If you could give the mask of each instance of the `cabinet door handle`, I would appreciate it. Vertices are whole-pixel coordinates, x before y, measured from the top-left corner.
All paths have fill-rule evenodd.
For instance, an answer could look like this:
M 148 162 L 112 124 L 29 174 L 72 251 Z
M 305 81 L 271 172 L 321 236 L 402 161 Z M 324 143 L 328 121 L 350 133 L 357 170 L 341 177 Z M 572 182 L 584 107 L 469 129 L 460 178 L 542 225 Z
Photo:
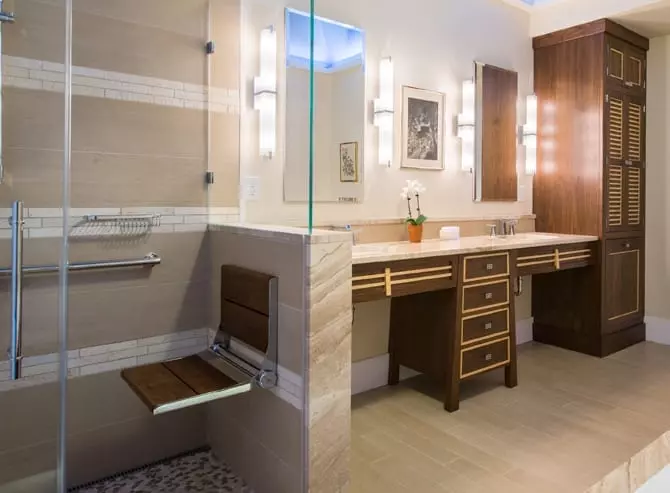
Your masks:
M 625 84 L 625 86 L 629 87 L 633 87 L 634 83 L 630 81 L 626 81 Z
M 494 267 L 492 263 L 488 263 L 487 265 L 486 263 L 486 270 L 489 271 L 493 270 Z
M 491 330 L 492 328 L 492 322 L 487 322 L 486 324 L 485 322 L 484 329 L 487 330 Z
M 485 293 L 485 299 L 487 300 L 491 300 L 493 297 L 493 293 L 489 292 Z
M 631 247 L 631 244 L 627 242 L 623 244 L 624 248 L 628 249 L 629 248 Z
M 493 354 L 489 353 L 485 355 L 485 361 L 491 361 L 492 359 L 492 355 Z

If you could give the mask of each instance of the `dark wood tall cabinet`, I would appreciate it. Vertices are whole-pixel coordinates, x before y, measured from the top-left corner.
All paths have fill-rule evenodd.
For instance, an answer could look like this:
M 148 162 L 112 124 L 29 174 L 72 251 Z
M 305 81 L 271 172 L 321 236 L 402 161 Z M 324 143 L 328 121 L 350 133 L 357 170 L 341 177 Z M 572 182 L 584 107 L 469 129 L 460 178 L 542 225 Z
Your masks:
M 534 185 L 534 204 L 537 231 L 594 235 L 601 238 L 598 263 L 590 268 L 564 273 L 561 277 L 535 276 L 533 283 L 534 340 L 598 356 L 605 356 L 645 339 L 644 314 L 645 170 L 646 54 L 649 44 L 647 39 L 609 20 L 604 19 L 534 38 L 535 66 L 534 81 L 538 104 L 538 162 Z

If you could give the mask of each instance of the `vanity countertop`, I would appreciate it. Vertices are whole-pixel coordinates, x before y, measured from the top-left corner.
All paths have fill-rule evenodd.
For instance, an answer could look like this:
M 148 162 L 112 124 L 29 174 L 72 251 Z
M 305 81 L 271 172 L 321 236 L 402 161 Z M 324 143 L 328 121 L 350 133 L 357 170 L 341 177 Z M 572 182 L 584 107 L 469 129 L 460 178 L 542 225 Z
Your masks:
M 361 264 L 422 258 L 435 256 L 467 254 L 471 253 L 501 251 L 546 246 L 582 243 L 598 241 L 598 236 L 573 235 L 546 233 L 522 233 L 509 237 L 493 237 L 485 236 L 463 237 L 458 240 L 426 240 L 421 243 L 414 244 L 406 242 L 372 243 L 353 246 L 353 264 Z

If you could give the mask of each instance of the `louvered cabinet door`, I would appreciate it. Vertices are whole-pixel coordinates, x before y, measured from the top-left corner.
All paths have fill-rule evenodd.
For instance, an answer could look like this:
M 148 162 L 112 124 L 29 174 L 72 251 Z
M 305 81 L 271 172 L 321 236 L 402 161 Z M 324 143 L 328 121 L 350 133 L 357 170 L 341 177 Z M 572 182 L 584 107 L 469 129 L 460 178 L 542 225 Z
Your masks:
M 605 108 L 605 157 L 606 161 L 605 172 L 605 228 L 607 232 L 615 232 L 625 230 L 624 201 L 624 182 L 625 132 L 624 117 L 626 102 L 622 92 L 608 92 Z
M 644 229 L 644 185 L 645 151 L 645 106 L 643 98 L 634 96 L 625 96 L 624 140 L 624 221 L 626 229 L 632 231 Z

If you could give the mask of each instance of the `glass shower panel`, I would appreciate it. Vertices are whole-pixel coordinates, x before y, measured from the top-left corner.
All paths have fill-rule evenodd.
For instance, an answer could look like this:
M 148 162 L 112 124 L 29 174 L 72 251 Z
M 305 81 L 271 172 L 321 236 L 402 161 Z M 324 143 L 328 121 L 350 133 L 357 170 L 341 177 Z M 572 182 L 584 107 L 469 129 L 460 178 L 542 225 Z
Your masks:
M 64 166 L 67 162 L 65 71 L 67 39 L 67 1 L 6 0 L 0 3 L 0 34 L 2 77 L 2 134 L 0 151 L 3 172 L 0 187 L 0 492 L 48 493 L 63 490 L 63 463 L 61 432 L 63 419 L 61 370 L 66 372 L 66 364 L 59 364 L 62 345 L 59 328 L 66 315 L 62 288 L 58 266 L 67 241 L 62 228 Z M 35 266 L 43 266 L 42 273 L 36 273 Z

